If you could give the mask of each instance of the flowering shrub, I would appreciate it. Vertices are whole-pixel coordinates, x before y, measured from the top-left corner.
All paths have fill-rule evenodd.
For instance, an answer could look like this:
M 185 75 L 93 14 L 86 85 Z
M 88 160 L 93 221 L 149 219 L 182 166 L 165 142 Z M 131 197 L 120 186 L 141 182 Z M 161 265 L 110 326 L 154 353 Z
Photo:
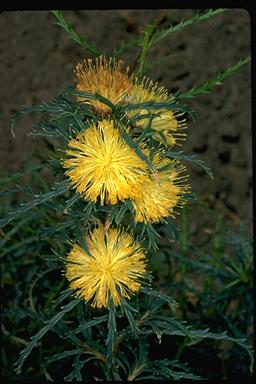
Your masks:
M 120 59 L 97 54 L 96 58 L 82 60 L 75 67 L 74 84 L 66 88 L 62 95 L 55 97 L 51 102 L 24 108 L 14 117 L 13 121 L 22 114 L 36 112 L 46 113 L 46 118 L 33 125 L 33 134 L 57 138 L 58 149 L 49 161 L 49 166 L 53 173 L 54 185 L 44 193 L 34 194 L 33 199 L 21 205 L 1 220 L 1 227 L 15 221 L 25 213 L 35 208 L 38 227 L 42 228 L 40 243 L 45 239 L 52 239 L 51 246 L 46 249 L 38 248 L 41 258 L 47 260 L 49 271 L 58 270 L 59 292 L 45 314 L 36 310 L 30 293 L 32 316 L 44 324 L 27 343 L 15 365 L 17 373 L 21 373 L 22 367 L 34 348 L 38 346 L 45 334 L 50 331 L 58 335 L 62 341 L 57 353 L 50 353 L 44 363 L 44 374 L 46 378 L 82 381 L 93 378 L 100 380 L 171 379 L 200 379 L 199 375 L 191 372 L 187 366 L 167 355 L 164 359 L 151 358 L 150 342 L 156 337 L 160 344 L 164 335 L 188 338 L 192 342 L 198 342 L 203 339 L 224 340 L 233 342 L 252 353 L 244 341 L 224 334 L 192 327 L 176 317 L 177 304 L 170 293 L 170 287 L 162 289 L 157 285 L 157 279 L 150 267 L 153 255 L 158 255 L 160 244 L 158 240 L 162 229 L 170 231 L 168 237 L 176 232 L 172 220 L 188 201 L 193 200 L 194 196 L 190 189 L 185 161 L 195 162 L 211 176 L 211 171 L 203 162 L 176 149 L 186 137 L 185 129 L 189 132 L 189 119 L 195 119 L 195 114 L 182 100 L 210 90 L 248 61 L 244 60 L 218 75 L 215 80 L 184 93 L 171 94 L 152 80 L 142 75 L 148 48 L 169 34 L 157 31 L 159 19 L 146 28 L 140 41 L 141 53 L 134 66 L 127 65 Z M 95 55 L 95 47 L 75 33 L 71 26 L 67 24 L 61 12 L 53 11 L 59 22 L 73 39 Z M 62 376 L 61 369 L 56 373 L 51 367 L 53 363 L 65 359 L 72 371 Z M 211 10 L 204 15 L 197 15 L 191 22 L 199 21 L 219 13 L 224 10 Z M 44 228 L 44 215 L 49 215 L 48 227 Z

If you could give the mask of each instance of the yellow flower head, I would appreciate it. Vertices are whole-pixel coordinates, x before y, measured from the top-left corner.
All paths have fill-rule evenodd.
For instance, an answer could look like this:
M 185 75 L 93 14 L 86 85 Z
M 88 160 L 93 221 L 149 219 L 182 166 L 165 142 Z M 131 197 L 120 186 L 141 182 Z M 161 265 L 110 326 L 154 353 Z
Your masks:
M 190 189 L 188 185 L 183 185 L 181 181 L 187 176 L 179 176 L 179 174 L 185 170 L 184 166 L 178 166 L 178 161 L 164 160 L 161 165 L 174 165 L 168 169 L 161 171 L 154 175 L 149 175 L 144 177 L 144 181 L 142 184 L 140 194 L 132 199 L 135 213 L 135 221 L 149 223 L 159 221 L 165 217 L 174 216 L 174 208 L 181 206 L 185 203 L 182 198 L 185 192 Z M 154 162 L 156 163 L 156 157 Z
M 165 142 L 169 145 L 177 144 L 177 140 L 182 140 L 187 135 L 184 133 L 176 132 L 181 128 L 186 128 L 186 119 L 178 119 L 185 113 L 177 113 L 177 112 L 165 109 L 149 109 L 149 111 L 145 109 L 141 109 L 139 110 L 134 110 L 127 112 L 128 117 L 131 118 L 137 116 L 141 116 L 149 113 L 149 112 L 158 114 L 158 116 L 154 117 L 151 124 L 151 129 L 156 131 L 152 137 L 159 141 Z M 129 102 L 134 104 L 141 103 L 145 103 L 150 101 L 159 102 L 174 102 L 175 100 L 173 95 L 169 95 L 167 90 L 163 87 L 159 87 L 150 80 L 144 78 L 140 84 L 136 81 L 134 85 L 129 92 L 127 98 Z M 149 117 L 136 120 L 136 125 L 144 130 L 148 125 L 149 121 Z M 162 136 L 166 139 L 164 141 Z
M 124 63 L 121 59 L 117 61 L 113 58 L 108 59 L 104 56 L 100 56 L 95 59 L 95 62 L 91 59 L 84 60 L 77 64 L 75 69 L 76 79 L 76 90 L 84 92 L 97 93 L 106 98 L 114 105 L 121 102 L 132 86 L 132 84 L 128 75 L 129 67 L 122 71 L 122 67 Z M 111 109 L 105 104 L 97 100 L 83 98 L 79 96 L 78 100 L 85 102 L 91 105 L 98 113 L 103 114 L 110 113 Z
M 146 265 L 145 256 L 139 244 L 135 242 L 133 238 L 130 234 L 114 229 L 110 229 L 105 233 L 102 224 L 84 239 L 86 243 L 91 256 L 82 248 L 77 244 L 74 245 L 67 257 L 66 274 L 67 278 L 70 282 L 71 288 L 75 290 L 77 296 L 82 297 L 86 302 L 93 298 L 92 307 L 108 307 L 108 301 L 111 297 L 114 305 L 120 305 L 122 297 L 130 298 L 133 293 L 138 292 L 142 284 L 138 281 L 145 276 L 146 270 Z
M 63 162 L 63 166 L 67 169 L 65 173 L 69 178 L 73 187 L 87 199 L 96 202 L 99 196 L 101 205 L 107 203 L 116 204 L 118 199 L 123 200 L 131 197 L 137 194 L 140 186 L 142 174 L 146 172 L 147 166 L 126 143 L 121 137 L 112 120 L 106 119 L 81 132 L 77 137 L 70 140 L 66 152 L 69 158 Z

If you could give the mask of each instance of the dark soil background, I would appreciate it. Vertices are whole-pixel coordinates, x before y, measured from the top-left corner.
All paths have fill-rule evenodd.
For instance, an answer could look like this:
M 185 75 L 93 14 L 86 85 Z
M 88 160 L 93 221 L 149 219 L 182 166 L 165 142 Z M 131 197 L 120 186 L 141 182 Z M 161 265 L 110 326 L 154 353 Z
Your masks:
M 51 99 L 62 92 L 67 85 L 73 82 L 73 69 L 77 62 L 90 55 L 67 37 L 66 33 L 57 25 L 55 17 L 48 11 L 20 11 L 18 12 L 2 12 L 0 16 L 0 51 L 1 81 L 0 98 L 1 102 L 0 155 L 1 173 L 12 173 L 22 168 L 30 150 L 36 148 L 39 152 L 44 144 L 41 139 L 27 135 L 35 118 L 28 116 L 17 121 L 15 128 L 16 138 L 11 137 L 9 124 L 12 113 L 19 111 L 22 105 L 30 105 Z M 252 199 L 251 195 L 252 173 L 251 114 L 251 66 L 248 64 L 232 77 L 225 80 L 222 86 L 216 87 L 213 93 L 187 101 L 188 105 L 198 113 L 196 123 L 189 122 L 188 135 L 183 147 L 187 154 L 195 154 L 211 168 L 215 176 L 213 181 L 198 167 L 187 162 L 192 189 L 200 197 L 227 218 L 237 223 L 244 222 L 250 232 L 252 219 Z M 250 18 L 248 13 L 241 9 L 231 9 L 210 19 L 188 27 L 173 34 L 152 49 L 150 56 L 151 60 L 163 58 L 164 62 L 147 74 L 172 91 L 180 90 L 185 91 L 215 77 L 217 72 L 224 69 L 250 54 Z M 159 14 L 160 10 L 89 10 L 87 11 L 65 11 L 64 15 L 77 31 L 108 54 L 122 42 L 137 37 L 140 31 Z M 184 10 L 169 10 L 162 28 L 192 17 L 196 10 L 186 9 Z M 122 56 L 128 63 L 132 63 L 137 55 L 137 47 L 132 47 Z M 197 224 L 201 217 L 195 217 Z

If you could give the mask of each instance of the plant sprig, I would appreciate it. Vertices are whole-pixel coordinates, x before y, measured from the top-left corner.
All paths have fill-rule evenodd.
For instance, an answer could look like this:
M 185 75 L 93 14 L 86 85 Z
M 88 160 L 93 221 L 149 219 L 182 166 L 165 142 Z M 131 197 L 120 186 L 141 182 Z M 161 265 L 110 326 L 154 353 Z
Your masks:
M 191 18 L 187 20 L 183 21 L 183 20 L 178 24 L 176 26 L 172 26 L 172 25 L 166 29 L 165 30 L 156 32 L 152 38 L 151 42 L 151 46 L 153 46 L 158 43 L 163 39 L 169 36 L 169 35 L 195 23 L 209 19 L 211 17 L 215 16 L 224 12 L 228 10 L 226 9 L 218 8 L 220 9 L 214 9 L 216 10 L 210 9 L 208 12 L 201 14 L 198 12 Z
M 208 81 L 201 86 L 197 87 L 194 87 L 189 90 L 185 92 L 181 92 L 179 91 L 174 94 L 176 99 L 194 98 L 195 97 L 201 94 L 206 94 L 210 93 L 213 89 L 215 87 L 222 84 L 223 81 L 227 78 L 231 76 L 249 62 L 251 61 L 251 57 L 249 56 L 245 58 L 240 60 L 239 61 L 239 62 L 218 73 L 214 79 Z
M 66 21 L 62 12 L 58 10 L 52 10 L 53 15 L 57 18 L 58 22 L 57 24 L 65 30 L 69 36 L 69 37 L 88 51 L 93 54 L 98 55 L 102 54 L 102 52 L 93 44 L 83 37 L 78 34 L 74 29 L 73 26 Z

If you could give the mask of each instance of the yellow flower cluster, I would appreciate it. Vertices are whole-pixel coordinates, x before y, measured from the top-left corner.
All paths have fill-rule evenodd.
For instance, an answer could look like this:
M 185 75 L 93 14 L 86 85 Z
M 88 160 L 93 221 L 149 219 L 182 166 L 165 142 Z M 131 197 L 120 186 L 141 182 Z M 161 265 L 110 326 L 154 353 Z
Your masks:
M 138 148 L 127 143 L 125 135 L 129 135 L 132 143 L 135 136 L 134 132 L 141 133 L 150 126 L 152 138 L 163 145 L 175 145 L 179 139 L 184 139 L 185 134 L 178 132 L 186 127 L 186 122 L 181 113 L 165 108 L 155 110 L 147 107 L 140 109 L 127 108 L 123 117 L 127 123 L 123 124 L 121 129 L 115 119 L 111 106 L 91 96 L 91 94 L 102 96 L 115 106 L 155 102 L 160 103 L 173 102 L 174 98 L 166 89 L 145 78 L 140 82 L 133 76 L 129 76 L 129 67 L 124 68 L 124 61 L 100 56 L 94 61 L 90 59 L 81 61 L 75 68 L 76 82 L 76 90 L 85 93 L 77 98 L 79 103 L 85 103 L 93 109 L 98 118 L 76 136 L 69 141 L 63 166 L 73 188 L 87 200 L 101 205 L 114 204 L 128 199 L 132 202 L 135 222 L 153 223 L 174 215 L 174 209 L 184 203 L 183 196 L 190 186 L 183 184 L 186 177 L 181 175 L 186 170 L 178 161 L 165 158 L 160 150 L 149 149 L 147 140 L 140 143 Z M 108 307 L 110 298 L 115 305 L 120 305 L 122 297 L 130 298 L 131 294 L 137 292 L 141 286 L 140 279 L 146 275 L 146 260 L 143 250 L 130 234 L 111 228 L 107 229 L 100 224 L 95 230 L 84 238 L 88 251 L 75 243 L 67 257 L 66 275 L 76 293 L 87 301 L 91 300 L 94 307 Z M 148 157 L 152 165 L 151 170 L 143 157 Z

